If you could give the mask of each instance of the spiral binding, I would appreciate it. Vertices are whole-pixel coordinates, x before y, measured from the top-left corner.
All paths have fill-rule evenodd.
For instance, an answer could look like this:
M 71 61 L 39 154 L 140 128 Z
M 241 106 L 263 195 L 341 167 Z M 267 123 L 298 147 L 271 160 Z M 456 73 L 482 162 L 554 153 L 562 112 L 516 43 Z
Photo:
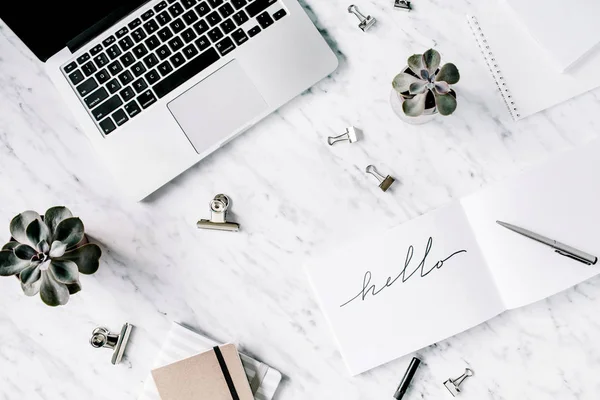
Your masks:
M 486 37 L 476 17 L 470 15 L 469 20 L 469 24 L 477 43 L 500 92 L 509 111 L 513 119 L 516 120 L 520 118 L 519 110 L 507 84 L 500 68 L 489 45 Z

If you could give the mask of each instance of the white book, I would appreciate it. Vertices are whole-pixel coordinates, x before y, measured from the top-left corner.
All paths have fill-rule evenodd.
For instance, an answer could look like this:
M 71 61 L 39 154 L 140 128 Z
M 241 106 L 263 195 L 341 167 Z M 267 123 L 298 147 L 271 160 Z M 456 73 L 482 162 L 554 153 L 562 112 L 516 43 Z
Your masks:
M 563 72 L 581 62 L 585 62 L 585 56 L 592 52 L 600 42 L 600 0 L 505 0 L 510 6 L 516 15 L 527 28 L 533 37 L 547 52 L 559 71 Z
M 471 15 L 467 16 L 468 22 L 485 60 L 514 120 L 519 120 L 543 110 L 547 109 L 583 93 L 600 86 L 600 51 L 594 51 L 580 64 L 566 72 L 562 73 L 549 63 L 547 53 L 520 22 L 515 18 L 513 10 L 504 2 L 498 3 L 493 1 Z
M 464 331 L 484 322 L 507 310 L 524 306 L 553 295 L 600 273 L 600 264 L 590 266 L 558 254 L 551 248 L 500 226 L 495 221 L 501 220 L 533 231 L 599 257 L 598 227 L 600 223 L 600 182 L 597 175 L 600 170 L 600 141 L 563 155 L 540 168 L 459 201 L 390 230 L 361 239 L 307 264 L 306 268 L 319 303 L 328 320 L 350 374 L 356 375 Z

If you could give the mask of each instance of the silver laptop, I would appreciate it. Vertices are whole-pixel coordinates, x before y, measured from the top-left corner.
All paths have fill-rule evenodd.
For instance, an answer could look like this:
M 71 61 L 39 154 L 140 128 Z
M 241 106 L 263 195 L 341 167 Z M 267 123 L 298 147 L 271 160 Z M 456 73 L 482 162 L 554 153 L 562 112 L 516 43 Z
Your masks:
M 296 0 L 182 0 L 128 1 L 108 0 L 89 2 L 67 0 L 59 2 L 14 2 L 0 11 L 0 17 L 45 64 L 46 71 L 77 118 L 87 136 L 127 195 L 136 200 L 141 200 L 214 151 L 335 70 L 338 60 Z

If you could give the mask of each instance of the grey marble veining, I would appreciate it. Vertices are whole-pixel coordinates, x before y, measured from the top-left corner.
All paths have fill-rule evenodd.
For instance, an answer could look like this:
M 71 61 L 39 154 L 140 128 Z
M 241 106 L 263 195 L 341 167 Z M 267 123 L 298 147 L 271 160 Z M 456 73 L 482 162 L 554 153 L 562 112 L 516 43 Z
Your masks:
M 35 58 L 4 24 L 0 24 L 0 229 L 8 240 L 8 220 L 24 209 L 43 211 L 51 205 L 66 204 L 85 221 L 88 232 L 105 250 L 98 274 L 82 278 L 83 289 L 63 308 L 49 309 L 37 298 L 24 297 L 15 278 L 0 278 L 0 399 L 135 399 L 172 321 L 186 322 L 219 340 L 236 342 L 247 352 L 279 369 L 286 377 L 276 399 L 390 399 L 410 359 L 403 358 L 355 378 L 350 378 L 301 268 L 304 261 L 350 237 L 394 226 L 548 159 L 555 154 L 591 140 L 599 134 L 600 91 L 594 91 L 516 124 L 511 121 L 464 19 L 473 6 L 492 0 L 468 1 L 415 0 L 413 13 L 392 10 L 392 0 L 358 0 L 356 5 L 379 20 L 377 26 L 366 35 L 357 28 L 357 20 L 346 12 L 349 2 L 304 0 L 302 4 L 340 57 L 339 70 L 140 204 L 124 201 Z M 441 383 L 469 366 L 477 372 L 465 385 L 462 399 L 576 400 L 599 398 L 600 388 L 597 372 L 600 367 L 600 279 L 594 279 L 530 307 L 508 312 L 471 330 L 418 352 L 424 363 L 407 399 L 449 399 Z M 405 125 L 392 113 L 389 102 L 392 77 L 404 66 L 407 56 L 433 46 L 460 68 L 459 107 L 454 116 L 422 126 Z M 91 331 L 99 324 L 118 329 L 125 320 L 137 325 L 124 364 L 110 366 L 110 352 L 93 349 L 88 342 Z M 208 216 L 208 201 L 218 192 L 232 196 L 234 218 L 242 224 L 242 232 L 230 235 L 196 230 L 195 221 Z M 358 144 L 327 147 L 326 136 L 342 133 L 347 125 L 358 125 L 366 134 Z M 382 194 L 373 178 L 362 172 L 369 163 L 399 179 L 390 192 Z

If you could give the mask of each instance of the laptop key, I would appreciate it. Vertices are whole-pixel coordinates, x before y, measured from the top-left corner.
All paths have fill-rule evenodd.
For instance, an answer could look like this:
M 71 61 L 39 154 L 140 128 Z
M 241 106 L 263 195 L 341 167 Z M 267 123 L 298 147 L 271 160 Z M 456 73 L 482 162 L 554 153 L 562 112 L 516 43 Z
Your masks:
M 209 27 L 206 21 L 205 20 L 201 20 L 193 26 L 198 35 L 202 35 L 208 31 L 209 29 Z
M 101 68 L 106 65 L 109 61 L 108 57 L 103 53 L 102 53 L 94 57 L 94 61 L 98 68 Z
M 197 1 L 195 0 L 181 0 L 181 2 L 185 8 L 185 9 L 189 9 L 195 5 Z
M 77 67 L 77 63 L 75 62 L 71 62 L 63 68 L 65 72 L 66 73 L 68 74 L 75 70 Z
M 129 50 L 134 44 L 133 40 L 129 37 L 125 37 L 118 42 L 122 50 L 125 51 Z
M 135 58 L 132 54 L 131 52 L 126 52 L 120 59 L 120 60 L 124 67 L 128 67 L 135 62 Z
M 167 45 L 164 45 L 157 49 L 156 53 L 160 59 L 160 60 L 164 60 L 165 59 L 172 54 L 171 53 L 171 52 Z
M 208 35 L 212 42 L 214 43 L 220 40 L 224 36 L 221 30 L 217 27 L 208 32 Z
M 144 14 L 143 13 L 141 17 L 143 21 L 146 21 L 155 15 L 153 10 L 148 10 Z
M 108 65 L 108 69 L 111 73 L 113 76 L 117 74 L 123 70 L 123 68 L 121 64 L 118 60 L 115 60 L 115 61 Z
M 239 27 L 240 26 L 249 20 L 249 18 L 247 14 L 242 10 L 235 14 L 234 13 L 233 19 L 236 23 Z
M 139 18 L 137 18 L 133 20 L 128 24 L 129 29 L 133 29 L 132 30 L 141 25 L 142 22 L 141 21 Z
M 194 42 L 197 47 L 198 47 L 200 51 L 203 51 L 210 47 L 210 42 L 208 38 L 204 35 Z
M 262 31 L 260 27 L 258 25 L 256 26 L 255 26 L 248 31 L 248 35 L 251 37 L 253 37 L 260 33 Z
M 191 28 L 189 28 L 182 32 L 181 36 L 185 42 L 185 43 L 189 43 L 193 41 L 197 36 L 193 29 Z
M 148 90 L 142 94 L 138 96 L 137 100 L 144 109 L 155 103 L 157 99 L 154 95 L 151 90 Z
M 123 103 L 119 95 L 115 95 L 110 98 L 103 103 L 92 110 L 92 114 L 97 121 L 101 120 L 110 114 L 122 105 Z
M 177 17 L 183 13 L 183 7 L 178 3 L 176 3 L 171 6 L 168 9 L 169 12 L 174 18 Z
M 246 0 L 232 0 L 232 3 L 234 7 L 238 10 L 239 10 L 248 4 Z
M 152 51 L 156 48 L 162 43 L 156 35 L 153 35 L 144 42 L 150 51 Z
M 92 57 L 87 53 L 85 53 L 77 58 L 77 63 L 80 65 L 84 63 L 90 59 Z
M 98 84 L 93 77 L 91 77 L 85 81 L 78 86 L 76 88 L 78 92 L 82 97 L 90 93 L 99 86 L 98 85 Z
M 110 76 L 106 69 L 103 69 L 96 73 L 95 77 L 99 84 L 103 84 L 109 80 L 110 78 Z
M 167 27 L 162 28 L 157 34 L 158 37 L 164 42 L 170 39 L 173 35 L 172 31 Z
M 249 4 L 245 9 L 248 14 L 252 18 L 264 11 L 269 7 L 277 2 L 277 0 L 255 0 Z
M 100 53 L 103 49 L 103 48 L 102 44 L 99 44 L 90 49 L 90 53 L 93 57 L 94 56 Z
M 261 26 L 263 30 L 264 29 L 265 29 L 272 25 L 274 22 L 272 18 L 268 12 L 265 12 L 256 17 L 257 21 Z
M 131 87 L 127 87 L 120 91 L 120 95 L 124 101 L 128 101 L 135 97 L 135 93 L 133 89 Z
M 123 125 L 123 124 L 129 120 L 129 118 L 123 109 L 119 109 L 112 114 L 112 118 L 116 123 L 119 126 Z
M 199 53 L 197 49 L 194 45 L 195 44 L 191 44 L 187 46 L 182 50 L 182 51 L 185 56 L 188 60 L 191 59 Z
M 150 54 L 143 59 L 144 63 L 148 69 L 152 68 L 153 67 L 159 63 L 159 61 L 157 57 L 153 54 Z
M 107 91 L 102 87 L 97 90 L 85 98 L 84 101 L 89 109 L 92 109 L 99 104 L 109 96 Z
M 133 87 L 138 94 L 144 91 L 148 86 L 146 82 L 143 78 L 140 78 L 133 83 Z
M 212 8 L 216 8 L 223 4 L 225 2 L 222 0 L 208 0 Z
M 142 63 L 143 62 L 138 62 L 132 66 L 131 69 L 133 73 L 136 77 L 138 77 L 144 73 L 145 71 L 146 73 L 146 69 Z
M 73 85 L 76 85 L 81 82 L 85 78 L 82 72 L 78 70 L 75 71 L 69 75 L 69 78 Z
M 185 27 L 185 25 L 181 19 L 182 18 L 178 18 L 169 25 L 175 34 L 177 34 L 182 31 Z
M 221 7 L 220 6 L 219 11 L 223 18 L 227 18 L 234 13 L 234 9 L 228 2 Z
M 244 30 L 241 28 L 231 34 L 231 36 L 237 45 L 239 46 L 244 43 L 249 39 Z
M 194 22 L 198 20 L 198 17 L 194 10 L 190 10 L 184 14 L 183 17 L 182 17 L 186 24 L 189 25 L 193 24 Z
M 158 66 L 158 70 L 163 77 L 167 75 L 171 72 L 173 71 L 173 67 L 170 65 L 169 61 L 165 61 Z
M 165 10 L 159 14 L 158 15 L 156 19 L 159 23 L 162 27 L 163 26 L 170 22 L 172 19 L 169 13 Z
M 115 34 L 115 35 L 117 38 L 121 38 L 126 35 L 129 31 L 130 30 L 126 27 L 122 27 L 122 28 L 118 30 Z
M 151 70 L 153 71 L 148 72 L 145 76 L 146 81 L 151 85 L 152 85 L 160 80 L 160 76 L 156 70 Z
M 131 101 L 130 103 L 126 104 L 124 108 L 126 112 L 127 112 L 130 118 L 132 118 L 139 114 L 141 110 L 139 106 L 136 102 L 137 101 Z
M 181 53 L 175 53 L 170 59 L 171 62 L 176 69 L 185 63 L 185 59 Z
M 214 11 L 206 17 L 206 19 L 212 27 L 216 25 L 222 21 L 222 17 L 220 15 L 217 11 Z
M 273 15 L 274 20 L 277 21 L 281 19 L 282 18 L 287 15 L 287 13 L 285 9 L 282 9 L 278 11 Z
M 226 35 L 232 32 L 236 27 L 235 23 L 230 19 L 228 19 L 221 24 L 220 27 L 222 30 Z
M 218 52 L 213 48 L 211 48 L 196 57 L 180 68 L 157 83 L 153 88 L 160 99 L 187 81 L 213 64 L 220 59 Z
M 236 48 L 234 47 L 236 47 L 231 38 L 227 37 L 226 38 L 219 42 L 215 46 L 222 56 L 224 56 L 228 54 Z
M 154 7 L 154 9 L 157 13 L 158 12 L 166 8 L 167 6 L 167 5 L 166 1 L 162 1 Z
M 106 119 L 99 123 L 100 127 L 104 133 L 106 135 L 107 135 L 116 129 L 116 127 L 112 120 L 110 118 L 106 118 Z
M 121 89 L 121 85 L 117 79 L 112 79 L 111 81 L 106 84 L 106 86 L 110 93 L 113 94 L 117 92 L 117 91 Z
M 140 44 L 135 47 L 134 47 L 132 51 L 133 53 L 138 59 L 141 58 L 147 54 L 148 54 L 148 51 L 144 44 Z
M 155 20 L 150 20 L 143 25 L 144 28 L 148 34 L 152 34 L 153 33 L 159 29 L 159 27 Z
M 89 61 L 81 67 L 82 70 L 86 76 L 90 76 L 91 75 L 97 71 L 97 69 L 93 62 L 91 61 Z
M 114 43 L 116 40 L 116 38 L 112 35 L 108 37 L 101 43 L 106 47 L 107 47 Z
M 118 78 L 122 85 L 125 86 L 127 85 L 134 79 L 133 76 L 130 71 L 125 71 L 119 75 Z
M 201 1 L 198 6 L 195 7 L 195 10 L 200 17 L 204 17 L 210 10 L 210 8 L 206 2 L 207 1 Z
M 114 59 L 121 55 L 122 53 L 121 49 L 115 44 L 107 49 L 107 53 L 110 58 L 113 59 Z
M 131 35 L 136 43 L 138 43 L 145 39 L 147 36 L 144 30 L 141 27 L 133 31 Z
M 183 46 L 184 45 L 182 41 L 179 37 L 176 37 L 171 40 L 168 43 L 172 51 L 175 52 L 182 48 Z

